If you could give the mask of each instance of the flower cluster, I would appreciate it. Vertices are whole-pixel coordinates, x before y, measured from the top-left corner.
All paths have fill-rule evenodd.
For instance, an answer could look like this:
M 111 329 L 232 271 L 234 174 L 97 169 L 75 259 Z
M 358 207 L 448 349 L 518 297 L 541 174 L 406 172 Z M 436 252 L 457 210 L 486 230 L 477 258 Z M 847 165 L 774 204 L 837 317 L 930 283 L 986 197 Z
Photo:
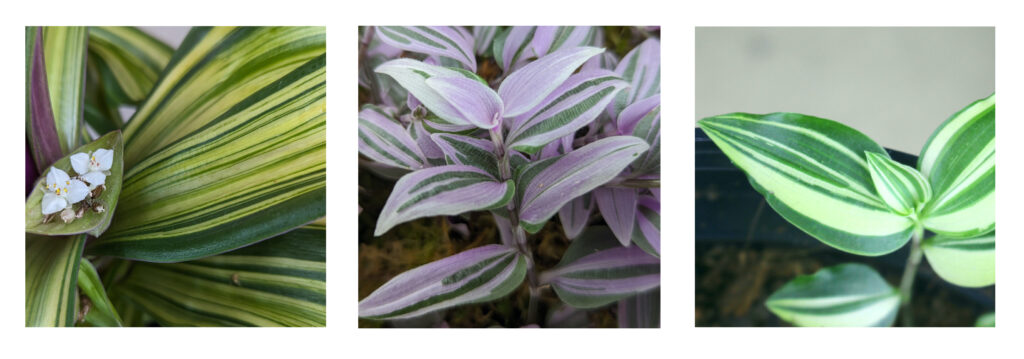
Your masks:
M 69 157 L 72 167 L 77 176 L 72 178 L 65 171 L 52 166 L 46 177 L 46 184 L 43 189 L 44 193 L 42 201 L 42 214 L 46 216 L 43 221 L 48 222 L 52 215 L 60 212 L 61 218 L 66 224 L 82 216 L 87 207 L 99 212 L 104 210 L 102 205 L 92 202 L 104 190 L 106 176 L 110 175 L 109 171 L 113 162 L 114 152 L 109 149 L 98 149 L 91 153 L 77 153 Z M 76 211 L 73 205 L 85 201 Z

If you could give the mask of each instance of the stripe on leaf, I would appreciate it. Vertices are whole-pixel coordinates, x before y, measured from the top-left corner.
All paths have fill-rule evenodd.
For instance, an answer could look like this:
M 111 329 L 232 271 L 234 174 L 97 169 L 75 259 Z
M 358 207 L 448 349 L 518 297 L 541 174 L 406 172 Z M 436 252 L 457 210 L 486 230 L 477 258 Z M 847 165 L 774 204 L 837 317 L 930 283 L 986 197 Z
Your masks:
M 589 221 L 590 215 L 593 209 L 593 201 L 591 195 L 588 193 L 581 196 L 577 197 L 563 205 L 559 212 L 559 218 L 561 222 L 563 230 L 567 238 L 571 240 L 580 235 L 585 228 Z
M 162 76 L 124 129 L 126 152 L 126 169 L 131 169 L 144 159 L 196 132 L 206 132 L 210 127 L 223 126 L 226 119 L 240 115 L 268 92 L 273 92 L 273 86 L 283 86 L 282 80 L 326 53 L 326 31 L 324 27 L 196 27 L 191 30 L 173 56 Z
M 812 275 L 802 275 L 792 280 L 767 298 L 766 306 L 779 317 L 795 325 L 819 327 L 824 326 L 891 326 L 895 319 L 899 305 L 899 292 L 893 288 L 873 269 L 863 264 L 851 263 L 822 269 Z
M 493 244 L 468 250 L 446 258 L 411 269 L 393 278 L 359 302 L 359 317 L 370 319 L 398 319 L 415 317 L 429 312 L 460 305 L 488 301 L 503 297 L 511 292 L 524 281 L 526 273 L 526 260 L 512 247 Z
M 378 219 L 374 235 L 379 236 L 398 224 L 422 217 L 442 215 L 454 215 L 466 212 L 499 207 L 507 204 L 515 192 L 515 183 L 511 180 L 502 183 L 486 171 L 472 166 L 462 165 L 448 165 L 418 170 L 403 176 L 395 185 Z
M 953 284 L 966 287 L 982 287 L 995 284 L 995 232 L 983 236 L 971 238 L 958 238 L 942 236 L 936 236 L 925 240 L 922 244 L 923 251 L 930 265 L 940 277 Z
M 326 56 L 322 55 L 308 61 L 232 106 L 232 110 L 193 133 L 140 162 L 126 173 L 115 219 L 107 233 L 90 244 L 90 252 L 156 262 L 184 261 L 221 253 L 269 238 L 325 215 L 326 143 Z M 277 42 L 272 38 L 264 41 Z
M 592 41 L 597 32 L 595 27 L 587 26 L 538 26 L 536 30 L 535 35 L 531 42 L 534 53 L 540 56 L 565 48 L 584 46 L 589 45 Z
M 593 121 L 616 94 L 625 88 L 627 84 L 609 71 L 599 70 L 574 74 L 561 84 L 533 109 L 515 119 L 507 141 L 509 147 L 532 155 L 550 142 L 573 133 Z M 520 71 L 527 71 L 527 67 Z
M 370 159 L 396 167 L 412 170 L 423 168 L 427 158 L 420 149 L 416 141 L 411 137 L 404 127 L 378 107 L 367 103 L 359 113 L 359 152 Z
M 872 180 L 878 193 L 885 203 L 895 212 L 902 215 L 909 215 L 921 209 L 921 206 L 930 200 L 932 195 L 930 186 L 927 180 L 915 169 L 897 162 L 884 155 L 869 151 L 864 153 L 868 160 Z
M 908 241 L 913 231 L 913 222 L 909 219 L 892 212 L 875 191 L 865 152 L 885 154 L 884 150 L 869 138 L 853 129 L 834 121 L 792 113 L 778 113 L 766 115 L 736 113 L 702 119 L 699 124 L 714 142 L 738 167 L 745 171 L 755 189 L 765 196 L 769 204 L 788 221 L 826 244 L 851 253 L 863 255 L 882 255 L 896 250 Z
M 622 247 L 608 228 L 603 226 L 591 228 L 580 237 L 573 241 L 560 262 L 555 268 L 541 274 L 540 279 L 541 283 L 550 283 L 561 300 L 575 308 L 595 308 L 656 288 L 660 286 L 660 260 L 635 247 Z
M 632 242 L 649 254 L 660 258 L 660 201 L 657 196 L 649 195 L 643 195 L 639 197 L 635 223 L 632 234 Z
M 26 234 L 25 279 L 25 326 L 30 327 L 66 327 L 74 325 L 76 318 L 76 291 L 80 261 L 86 237 L 85 235 L 77 235 L 69 237 L 52 237 Z
M 139 306 L 164 326 L 324 326 L 326 322 L 326 229 L 323 225 L 311 224 L 251 246 L 224 254 L 187 262 L 168 264 L 136 262 L 128 276 L 111 287 L 112 295 L 119 295 Z
M 474 51 L 476 55 L 485 56 L 490 57 L 491 46 L 498 31 L 499 30 L 497 26 L 473 26 L 472 33 L 474 41 Z
M 85 70 L 88 35 L 88 29 L 84 27 L 44 27 L 42 31 L 46 73 L 51 105 L 53 109 L 53 115 L 62 151 L 66 154 L 81 144 L 79 132 L 83 122 L 83 104 L 85 81 Z
M 986 98 L 976 101 L 952 116 L 934 132 L 922 151 L 918 166 L 922 174 L 929 179 L 934 194 L 933 199 L 923 211 L 923 223 L 927 229 L 943 235 L 963 238 L 977 236 L 994 230 L 995 224 L 995 94 Z
M 104 63 L 114 81 L 111 85 L 116 85 L 118 91 L 122 92 L 131 103 L 142 102 L 156 83 L 161 73 L 170 60 L 174 50 L 164 43 L 134 27 L 91 27 L 89 31 L 89 50 L 91 54 Z
M 623 246 L 630 246 L 636 218 L 638 197 L 638 190 L 634 188 L 600 187 L 594 190 L 593 195 L 603 218 L 615 236 Z
M 95 268 L 88 259 L 82 258 L 80 262 L 78 280 L 78 287 L 81 292 L 88 297 L 92 304 L 91 308 L 86 314 L 84 320 L 88 323 L 95 326 L 116 327 L 122 327 L 122 321 L 116 310 L 107 295 L 104 287 Z
M 629 89 L 618 94 L 613 102 L 608 105 L 608 113 L 614 119 L 624 109 L 638 100 L 647 98 L 660 93 L 660 41 L 654 37 L 645 41 L 625 55 L 617 65 L 615 71 L 630 84 Z
M 505 105 L 504 117 L 516 117 L 529 111 L 542 103 L 545 98 L 554 91 L 564 82 L 588 59 L 604 51 L 604 49 L 591 47 L 577 47 L 560 50 L 546 55 L 511 73 L 504 79 L 499 87 L 498 92 Z
M 455 59 L 472 71 L 476 72 L 476 61 L 473 50 L 474 48 L 472 40 L 453 27 L 439 26 L 377 26 L 378 33 L 381 40 L 391 46 L 407 51 Z
M 532 163 L 522 168 L 517 168 L 515 177 L 519 190 L 520 223 L 527 231 L 534 233 L 567 202 L 611 180 L 631 162 L 648 149 L 648 145 L 638 138 L 630 136 L 613 136 L 596 141 L 567 154 Z
M 410 59 L 395 59 L 380 65 L 374 71 L 378 73 L 388 75 L 413 96 L 434 115 L 438 116 L 437 123 L 444 125 L 459 125 L 464 127 L 471 125 L 468 121 L 464 119 L 462 113 L 438 92 L 426 84 L 426 80 L 433 77 L 455 77 L 466 76 L 462 73 L 446 67 L 431 65 L 423 62 Z
M 530 45 L 535 34 L 536 30 L 536 26 L 513 26 L 496 37 L 492 46 L 494 57 L 498 62 L 499 67 L 506 73 L 511 73 L 526 64 L 529 58 L 536 57 Z
M 43 38 L 43 31 L 41 27 L 26 27 L 26 100 L 26 124 L 28 145 L 37 169 L 42 170 L 56 161 L 65 154 L 56 125 L 47 82 L 47 72 L 44 59 Z
M 493 142 L 472 137 L 454 134 L 438 133 L 431 135 L 432 140 L 443 151 L 447 164 L 466 165 L 476 167 L 485 171 L 495 178 L 500 177 L 497 165 L 498 161 Z

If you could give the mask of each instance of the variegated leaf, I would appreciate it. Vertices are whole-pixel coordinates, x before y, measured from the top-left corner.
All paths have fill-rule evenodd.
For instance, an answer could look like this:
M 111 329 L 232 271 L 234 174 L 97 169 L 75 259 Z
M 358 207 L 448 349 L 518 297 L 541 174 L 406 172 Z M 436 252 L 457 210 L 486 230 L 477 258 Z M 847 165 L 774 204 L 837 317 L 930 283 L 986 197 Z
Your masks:
M 400 319 L 414 317 L 442 309 L 465 304 L 490 301 L 507 295 L 522 283 L 526 274 L 526 259 L 512 247 L 493 244 L 468 250 L 446 258 L 417 267 L 396 276 L 359 302 L 359 317 L 370 319 Z
M 926 179 L 915 169 L 897 162 L 884 155 L 869 151 L 864 153 L 868 160 L 871 176 L 876 190 L 885 203 L 895 212 L 902 215 L 909 215 L 921 209 L 921 206 L 931 199 L 932 194 L 930 186 Z
M 995 232 L 972 238 L 958 238 L 942 236 L 931 237 L 922 243 L 922 248 L 930 266 L 940 277 L 953 284 L 966 287 L 982 287 L 995 284 Z
M 401 168 L 412 170 L 423 168 L 427 160 L 416 141 L 412 139 L 403 127 L 380 108 L 371 104 L 366 104 L 359 114 L 359 152 L 365 156 L 378 162 Z
M 610 117 L 614 118 L 625 108 L 638 100 L 660 93 L 660 41 L 655 38 L 650 38 L 632 50 L 618 63 L 615 71 L 630 84 L 630 88 L 618 95 L 608 108 Z
M 504 106 L 502 99 L 490 88 L 473 78 L 462 76 L 436 76 L 425 80 L 426 85 L 435 91 L 452 105 L 460 114 L 462 119 L 475 126 L 485 129 L 491 129 L 501 124 L 502 115 Z
M 648 149 L 648 145 L 641 139 L 631 136 L 614 136 L 599 140 L 564 155 L 538 161 L 516 170 L 516 182 L 519 189 L 517 195 L 519 199 L 520 223 L 527 231 L 534 233 L 567 202 L 588 192 L 612 179 L 630 163 Z
M 453 215 L 471 211 L 495 208 L 506 205 L 515 192 L 515 185 L 513 180 L 501 182 L 482 169 L 465 165 L 448 165 L 418 170 L 405 175 L 397 182 L 382 211 L 377 223 L 374 235 L 379 236 L 397 224 L 422 217 L 442 215 Z
M 593 191 L 593 197 L 597 204 L 601 214 L 607 224 L 615 236 L 623 246 L 629 246 L 631 243 L 631 238 L 634 231 L 634 225 L 636 217 L 638 196 L 638 190 L 634 188 L 600 187 Z
M 525 153 L 532 154 L 538 151 L 545 145 L 559 138 L 572 134 L 595 119 L 614 96 L 626 87 L 626 83 L 609 71 L 600 70 L 589 72 L 582 72 L 571 76 L 533 109 L 516 118 L 507 139 L 508 147 Z M 525 71 L 542 60 L 537 61 L 519 71 Z
M 582 233 L 588 223 L 594 206 L 591 194 L 588 193 L 581 196 L 577 197 L 563 205 L 559 212 L 559 218 L 561 222 L 564 233 L 569 240 L 574 239 Z
M 508 75 L 501 83 L 498 92 L 505 105 L 504 117 L 515 117 L 525 113 L 539 105 L 548 95 L 554 91 L 588 59 L 604 51 L 603 49 L 591 47 L 576 47 L 561 50 L 548 54 Z
M 585 26 L 538 26 L 531 42 L 534 53 L 539 56 L 543 56 L 549 53 L 565 48 L 587 46 L 593 42 L 593 38 L 597 35 L 597 27 Z
M 851 326 L 874 326 L 878 327 L 891 326 L 896 317 L 900 301 L 899 292 L 893 288 L 873 269 L 863 264 L 851 263 L 822 269 L 812 275 L 798 276 L 767 298 L 766 306 L 779 317 L 797 326 L 816 327 Z
M 532 26 L 514 26 L 496 36 L 492 46 L 494 58 L 497 60 L 500 67 L 506 74 L 511 73 L 525 64 L 529 58 L 536 56 L 533 51 L 530 45 L 536 31 L 536 27 Z
M 67 237 L 55 237 L 27 234 L 25 245 L 26 250 L 25 265 L 25 326 L 30 327 L 69 327 L 74 325 L 76 318 L 76 286 L 78 279 L 80 261 L 86 239 L 84 234 Z
M 498 26 L 474 26 L 472 30 L 472 34 L 474 41 L 474 51 L 476 55 L 484 56 L 488 55 L 495 37 L 499 31 Z
M 995 229 L 995 99 L 994 94 L 984 99 L 976 101 L 952 116 L 936 130 L 926 144 L 919 159 L 918 167 L 923 175 L 929 179 L 934 196 L 922 212 L 924 226 L 931 231 L 948 236 L 964 238 L 977 236 Z
M 783 217 L 804 231 L 829 245 L 854 254 L 875 256 L 889 253 L 905 245 L 915 228 L 912 220 L 892 212 L 875 191 L 865 153 L 872 152 L 885 155 L 885 151 L 868 137 L 840 123 L 820 118 L 790 113 L 779 113 L 764 115 L 735 113 L 702 119 L 698 124 L 734 164 L 745 171 L 755 189 L 765 196 L 769 204 Z
M 632 237 L 632 242 L 649 254 L 660 258 L 660 202 L 657 195 L 641 195 L 638 200 L 638 206 L 636 212 L 636 223 L 633 228 Z
M 394 47 L 408 51 L 455 59 L 471 71 L 476 71 L 476 61 L 473 50 L 473 40 L 461 31 L 453 26 L 378 26 L 376 28 L 382 41 Z
M 409 135 L 417 144 L 420 150 L 424 155 L 429 165 L 434 166 L 445 164 L 444 153 L 439 146 L 435 143 L 431 137 L 431 133 L 426 129 L 422 120 L 416 120 L 414 119 L 408 129 Z
M 485 171 L 495 178 L 499 178 L 498 161 L 493 142 L 476 138 L 475 137 L 443 133 L 436 133 L 431 135 L 433 142 L 437 144 L 444 154 L 445 159 L 448 164 L 466 165 L 476 167 Z
M 622 112 L 619 117 L 620 131 L 624 129 L 630 131 L 627 133 L 644 139 L 651 147 L 643 158 L 633 163 L 632 166 L 634 172 L 639 173 L 660 174 L 660 95 L 656 95 L 651 98 L 639 101 L 635 103 Z M 638 117 L 634 117 L 636 113 L 631 111 L 645 109 L 653 103 L 651 102 L 656 102 L 652 108 Z M 635 123 L 631 118 L 636 118 Z
M 660 260 L 635 247 L 622 247 L 607 227 L 593 227 L 572 243 L 556 267 L 540 275 L 541 283 L 550 284 L 562 301 L 576 308 L 596 308 L 656 288 L 660 286 Z
M 395 59 L 376 67 L 375 72 L 388 75 L 404 88 L 434 115 L 439 118 L 435 121 L 441 125 L 467 126 L 472 125 L 452 103 L 436 90 L 427 85 L 426 80 L 435 77 L 468 77 L 472 79 L 479 79 L 474 74 L 453 69 L 434 65 L 410 59 Z M 448 132 L 454 132 L 447 129 L 442 129 Z

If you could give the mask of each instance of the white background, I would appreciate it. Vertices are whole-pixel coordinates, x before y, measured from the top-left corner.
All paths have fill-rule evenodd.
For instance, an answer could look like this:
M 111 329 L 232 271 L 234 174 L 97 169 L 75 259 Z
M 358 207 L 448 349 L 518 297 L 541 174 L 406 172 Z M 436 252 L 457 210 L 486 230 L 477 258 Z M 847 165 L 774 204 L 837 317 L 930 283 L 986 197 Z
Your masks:
M 0 99 L 6 124 L 0 143 L 14 172 L 3 179 L 0 247 L 3 294 L 0 298 L 3 358 L 69 357 L 182 358 L 492 358 L 603 358 L 864 357 L 1019 357 L 1022 316 L 1021 268 L 1022 238 L 1015 202 L 1019 199 L 1021 141 L 1014 137 L 1021 133 L 1021 45 L 1020 11 L 996 2 L 932 2 L 862 1 L 836 4 L 819 1 L 723 1 L 694 4 L 677 1 L 436 1 L 260 1 L 230 2 L 180 0 L 150 7 L 139 1 L 9 1 L 2 10 Z M 666 160 L 663 166 L 663 232 L 662 330 L 361 330 L 357 328 L 357 281 L 356 204 L 357 24 L 482 25 L 662 25 L 662 96 L 668 104 L 663 109 Z M 328 328 L 271 329 L 97 328 L 60 329 L 24 328 L 24 267 L 22 167 L 24 145 L 24 25 L 213 25 L 326 25 L 328 29 L 329 106 L 328 145 Z M 693 328 L 693 230 L 694 26 L 840 26 L 926 25 L 931 26 L 996 26 L 996 89 L 1001 100 L 998 127 L 998 221 L 1002 223 L 998 255 L 998 328 L 906 329 Z

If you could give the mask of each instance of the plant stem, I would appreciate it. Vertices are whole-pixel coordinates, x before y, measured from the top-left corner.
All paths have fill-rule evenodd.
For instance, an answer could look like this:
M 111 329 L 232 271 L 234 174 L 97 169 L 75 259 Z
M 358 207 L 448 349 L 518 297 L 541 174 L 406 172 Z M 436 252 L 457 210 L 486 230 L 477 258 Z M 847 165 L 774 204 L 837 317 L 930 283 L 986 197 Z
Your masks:
M 910 251 L 900 285 L 901 305 L 900 309 L 903 327 L 913 327 L 913 321 L 911 304 L 912 290 L 913 284 L 922 256 L 921 243 L 923 235 L 923 228 L 918 224 L 913 234 Z

